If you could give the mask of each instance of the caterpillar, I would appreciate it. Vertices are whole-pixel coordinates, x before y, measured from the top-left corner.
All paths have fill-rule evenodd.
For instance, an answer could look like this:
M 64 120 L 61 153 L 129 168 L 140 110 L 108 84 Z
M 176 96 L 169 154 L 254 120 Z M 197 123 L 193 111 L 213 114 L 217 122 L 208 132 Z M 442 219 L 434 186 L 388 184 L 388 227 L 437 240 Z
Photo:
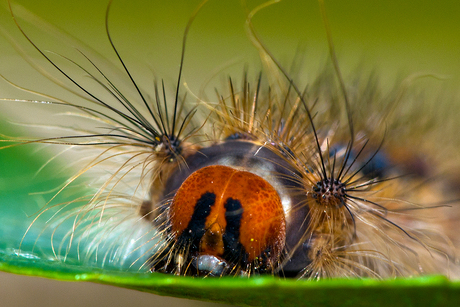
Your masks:
M 11 8 L 17 27 L 46 64 L 33 64 L 46 77 L 65 90 L 73 99 L 63 99 L 45 92 L 23 88 L 3 77 L 12 86 L 44 99 L 14 99 L 14 103 L 55 107 L 66 118 L 59 124 L 27 125 L 33 129 L 53 127 L 50 137 L 7 140 L 22 143 L 43 144 L 58 152 L 48 163 L 65 154 L 70 169 L 77 170 L 47 198 L 45 206 L 34 216 L 18 248 L 23 255 L 54 258 L 60 261 L 107 268 L 192 276 L 237 276 L 270 275 L 315 280 L 334 277 L 361 277 L 384 278 L 440 274 L 458 277 L 455 228 L 458 215 L 455 173 L 451 173 L 458 164 L 451 148 L 443 138 L 442 129 L 433 130 L 431 120 L 440 120 L 436 113 L 423 125 L 407 126 L 414 117 L 423 119 L 419 97 L 412 87 L 420 77 L 411 76 L 383 95 L 374 77 L 365 74 L 348 80 L 343 77 L 331 42 L 330 64 L 311 80 L 304 81 L 271 53 L 257 33 L 253 20 L 274 2 L 246 8 L 246 30 L 264 65 L 259 74 L 241 68 L 243 78 L 225 77 L 214 93 L 196 91 L 185 85 L 181 75 L 187 66 L 187 36 L 208 3 L 202 2 L 185 26 L 177 80 L 172 88 L 160 78 L 146 82 L 138 80 L 119 51 L 110 30 L 110 3 L 105 20 L 109 42 L 118 64 L 108 64 L 91 50 L 43 22 L 39 22 L 48 33 L 75 46 L 75 58 L 55 51 L 47 52 L 22 26 L 35 18 L 19 8 Z M 446 149 L 446 157 L 434 155 L 433 144 Z M 32 236 L 31 246 L 24 244 Z M 439 110 L 453 110 L 454 105 Z

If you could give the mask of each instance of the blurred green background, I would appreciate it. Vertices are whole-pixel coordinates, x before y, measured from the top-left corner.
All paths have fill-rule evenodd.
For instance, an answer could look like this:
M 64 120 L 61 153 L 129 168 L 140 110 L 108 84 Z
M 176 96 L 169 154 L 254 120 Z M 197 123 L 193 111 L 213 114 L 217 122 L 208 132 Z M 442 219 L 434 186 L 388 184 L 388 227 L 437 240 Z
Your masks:
M 359 67 L 364 73 L 375 69 L 384 83 L 390 84 L 400 75 L 422 72 L 435 73 L 444 76 L 443 87 L 457 96 L 460 80 L 460 1 L 368 1 L 325 1 L 339 62 L 345 77 Z M 109 20 L 111 35 L 120 53 L 144 88 L 152 85 L 151 69 L 169 84 L 174 84 L 178 72 L 182 38 L 185 25 L 199 1 L 128 1 L 114 0 Z M 261 69 L 257 52 L 250 43 L 244 32 L 245 13 L 240 2 L 211 0 L 199 14 L 192 27 L 188 39 L 183 78 L 192 91 L 197 93 L 205 81 L 217 79 L 215 75 L 228 74 L 240 77 L 246 63 L 254 72 Z M 46 203 L 47 196 L 32 193 L 54 188 L 67 175 L 54 171 L 62 162 L 56 161 L 37 175 L 35 173 L 52 154 L 53 150 L 39 150 L 30 145 L 0 150 L 0 249 L 9 252 L 17 246 L 31 220 L 30 216 Z M 324 27 L 316 1 L 285 0 L 260 12 L 253 21 L 259 35 L 276 57 L 288 66 L 301 46 L 305 51 L 303 73 L 307 76 L 315 75 L 328 59 L 328 53 Z M 115 57 L 106 38 L 104 20 L 107 1 L 46 1 L 14 1 L 47 21 L 63 29 L 114 62 Z M 0 36 L 0 74 L 20 86 L 66 98 L 66 93 L 46 80 L 26 63 L 4 37 Z M 42 109 L 28 105 L 2 101 L 0 105 L 0 133 L 11 136 L 30 136 L 31 130 L 11 123 L 39 119 Z M 18 40 L 20 46 L 37 61 L 42 60 L 20 35 L 9 15 L 6 2 L 0 6 L 0 25 L 8 35 Z M 59 42 L 24 22 L 24 28 L 42 48 L 66 52 L 69 46 L 59 46 Z M 11 293 L 3 285 L 16 279 L 18 293 L 35 286 L 36 279 L 4 276 L 0 292 Z M 28 98 L 33 96 L 15 89 L 0 79 L 0 98 Z M 58 294 L 60 285 L 69 291 L 82 285 L 53 283 L 39 290 Z M 143 296 L 150 305 L 163 305 L 156 296 L 130 291 L 125 291 L 134 297 Z M 110 297 L 120 289 L 106 287 L 102 296 Z M 93 290 L 94 285 L 78 290 L 78 294 Z M 248 1 L 247 6 L 252 8 L 263 1 Z M 96 304 L 96 298 L 83 304 Z M 61 305 L 69 305 L 75 300 L 71 299 Z M 26 297 L 19 294 L 16 299 Z M 188 304 L 182 300 L 178 304 Z

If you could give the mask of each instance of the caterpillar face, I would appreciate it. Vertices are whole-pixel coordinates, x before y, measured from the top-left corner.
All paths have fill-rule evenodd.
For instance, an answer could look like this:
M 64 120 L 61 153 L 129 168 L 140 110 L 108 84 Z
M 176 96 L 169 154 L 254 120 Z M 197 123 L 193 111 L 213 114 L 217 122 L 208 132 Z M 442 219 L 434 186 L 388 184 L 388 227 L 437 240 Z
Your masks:
M 284 246 L 285 234 L 285 224 L 283 208 L 277 192 L 269 183 L 262 178 L 250 172 L 237 170 L 233 168 L 219 165 L 213 165 L 201 168 L 188 177 L 177 191 L 168 210 L 171 230 L 176 245 L 192 254 L 196 254 L 196 262 L 195 267 L 200 271 L 209 271 L 220 275 L 222 270 L 228 268 L 230 263 L 238 264 L 244 268 L 252 262 L 258 271 L 262 271 L 278 260 Z M 211 269 L 201 269 L 199 264 L 206 266 L 208 256 L 215 258 L 220 265 Z
M 407 103 L 416 98 L 403 84 L 388 95 L 382 95 L 368 76 L 358 77 L 349 84 L 342 76 L 335 56 L 330 56 L 335 68 L 326 67 L 320 75 L 304 84 L 294 78 L 264 44 L 256 32 L 252 19 L 262 13 L 265 6 L 251 7 L 246 14 L 246 30 L 264 63 L 263 73 L 255 77 L 245 71 L 241 81 L 229 76 L 211 97 L 185 88 L 181 73 L 187 65 L 187 35 L 207 3 L 202 2 L 186 25 L 177 83 L 171 92 L 163 80 L 154 80 L 148 89 L 141 87 L 118 50 L 107 29 L 110 42 L 121 69 L 104 70 L 85 48 L 77 48 L 78 59 L 46 51 L 22 28 L 31 16 L 21 9 L 10 8 L 17 26 L 38 54 L 57 72 L 57 76 L 44 74 L 75 97 L 76 101 L 56 98 L 41 92 L 25 91 L 45 98 L 48 105 L 68 109 L 68 115 L 74 120 L 57 125 L 54 136 L 17 141 L 21 143 L 54 144 L 65 148 L 73 158 L 71 165 L 77 171 L 53 195 L 31 223 L 25 236 L 35 236 L 38 242 L 49 236 L 51 256 L 62 261 L 77 261 L 109 267 L 192 276 L 249 276 L 266 274 L 284 277 L 315 279 L 334 277 L 365 277 L 382 278 L 431 274 L 458 276 L 455 239 L 450 230 L 457 211 L 455 189 L 440 190 L 448 181 L 437 181 L 435 169 L 442 164 L 415 146 L 422 140 L 436 140 L 440 135 L 427 133 L 414 136 L 403 120 L 418 107 L 409 108 Z M 68 200 L 55 202 L 65 193 L 83 185 L 89 188 Z M 24 99 L 16 102 L 35 104 L 43 101 Z M 58 39 L 64 35 L 57 31 L 53 33 Z

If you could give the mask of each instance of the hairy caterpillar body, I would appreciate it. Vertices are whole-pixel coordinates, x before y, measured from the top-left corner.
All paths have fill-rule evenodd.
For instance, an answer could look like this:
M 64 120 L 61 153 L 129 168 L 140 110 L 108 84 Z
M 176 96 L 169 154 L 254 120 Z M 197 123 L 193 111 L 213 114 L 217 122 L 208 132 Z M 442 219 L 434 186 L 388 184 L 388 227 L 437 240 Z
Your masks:
M 380 93 L 376 81 L 366 75 L 344 80 L 334 54 L 322 73 L 303 84 L 274 57 L 257 34 L 253 21 L 266 5 L 247 8 L 246 29 L 264 64 L 262 74 L 244 72 L 241 81 L 232 76 L 225 79 L 212 96 L 207 92 L 197 92 L 185 86 L 181 74 L 187 63 L 186 38 L 204 2 L 197 7 L 185 29 L 182 55 L 177 83 L 172 89 L 161 78 L 153 80 L 149 88 L 141 87 L 117 48 L 108 31 L 109 41 L 119 62 L 117 67 L 108 67 L 89 49 L 76 47 L 77 59 L 64 54 L 45 51 L 22 27 L 33 18 L 20 8 L 11 10 L 19 29 L 54 71 L 42 70 L 44 75 L 76 97 L 76 101 L 55 97 L 46 92 L 24 89 L 25 93 L 44 97 L 13 102 L 54 106 L 71 119 L 52 126 L 51 136 L 16 141 L 20 143 L 54 144 L 59 155 L 65 154 L 70 168 L 78 170 L 47 199 L 45 207 L 33 217 L 24 237 L 35 237 L 32 246 L 21 244 L 20 249 L 39 257 L 45 255 L 36 249 L 40 242 L 47 241 L 48 256 L 62 261 L 116 268 L 197 276 L 249 276 L 266 274 L 284 277 L 315 279 L 334 277 L 364 277 L 383 278 L 432 274 L 458 277 L 457 246 L 454 229 L 458 215 L 455 181 L 442 172 L 446 165 L 421 144 L 442 141 L 439 131 L 430 131 L 430 125 L 407 126 L 408 122 L 421 107 L 413 88 L 411 76 L 387 94 Z M 55 37 L 63 37 L 62 33 L 50 27 Z M 74 193 L 63 201 L 59 199 L 66 193 Z

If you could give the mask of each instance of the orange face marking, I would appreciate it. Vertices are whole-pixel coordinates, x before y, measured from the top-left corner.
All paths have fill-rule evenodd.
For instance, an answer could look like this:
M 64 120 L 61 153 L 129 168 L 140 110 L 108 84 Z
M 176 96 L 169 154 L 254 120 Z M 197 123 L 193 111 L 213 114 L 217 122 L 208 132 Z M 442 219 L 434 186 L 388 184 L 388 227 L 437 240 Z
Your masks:
M 277 192 L 266 180 L 250 172 L 242 171 L 227 166 L 215 165 L 202 168 L 192 174 L 182 183 L 173 200 L 169 211 L 172 234 L 178 239 L 184 232 L 200 233 L 199 254 L 213 255 L 220 257 L 226 252 L 229 245 L 225 240 L 231 237 L 240 243 L 247 255 L 247 261 L 253 261 L 265 251 L 269 251 L 269 260 L 277 260 L 284 246 L 285 238 L 285 218 L 282 204 Z M 210 196 L 208 203 L 209 207 L 198 205 L 203 202 L 204 196 Z M 203 229 L 196 229 L 196 225 L 202 225 Z M 198 221 L 197 215 L 202 219 L 201 224 Z

